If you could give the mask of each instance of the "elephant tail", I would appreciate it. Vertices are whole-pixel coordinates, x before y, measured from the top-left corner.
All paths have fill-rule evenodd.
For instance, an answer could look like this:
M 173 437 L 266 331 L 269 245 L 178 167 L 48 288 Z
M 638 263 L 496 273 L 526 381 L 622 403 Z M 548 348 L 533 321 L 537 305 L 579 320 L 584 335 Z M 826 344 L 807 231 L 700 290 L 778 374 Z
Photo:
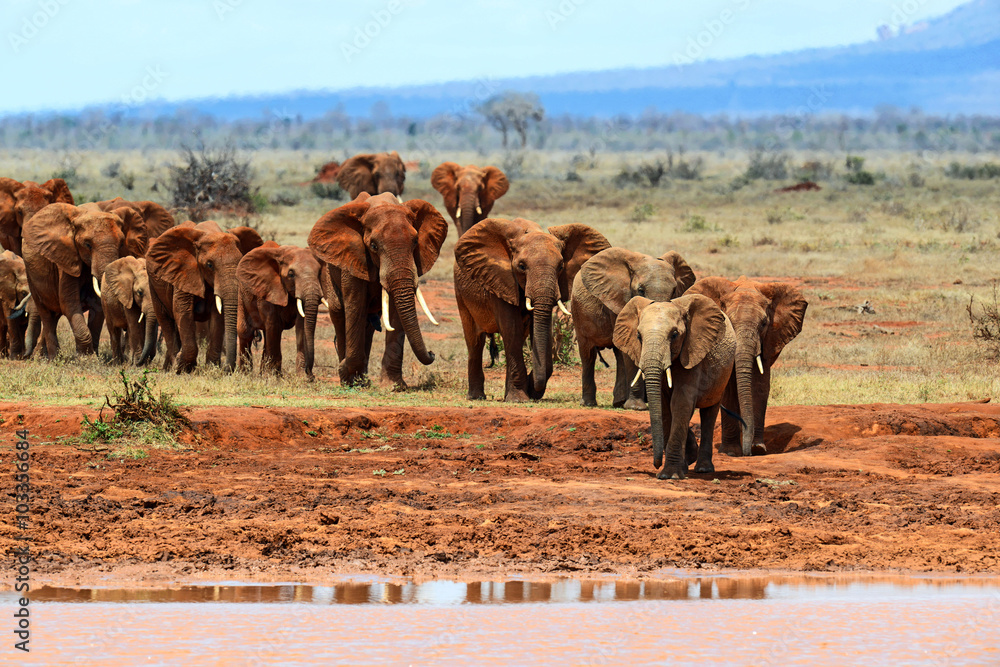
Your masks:
M 604 359 L 601 353 L 601 350 L 597 350 L 597 356 L 598 358 L 604 366 L 606 368 L 610 368 L 610 366 L 608 362 Z
M 485 368 L 489 369 L 494 367 L 499 357 L 499 348 L 496 342 L 496 334 L 489 334 L 489 342 L 490 364 Z
M 731 411 L 724 406 L 720 406 L 721 410 L 729 416 L 734 419 L 740 422 L 740 423 L 745 431 L 748 427 L 746 423 L 742 417 L 738 414 Z

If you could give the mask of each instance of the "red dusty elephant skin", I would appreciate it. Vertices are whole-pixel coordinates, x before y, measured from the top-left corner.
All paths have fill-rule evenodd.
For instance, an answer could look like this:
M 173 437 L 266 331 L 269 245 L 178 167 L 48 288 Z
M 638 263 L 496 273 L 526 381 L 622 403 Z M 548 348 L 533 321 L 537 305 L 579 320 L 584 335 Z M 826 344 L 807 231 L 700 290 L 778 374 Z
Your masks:
M 431 176 L 431 184 L 443 197 L 446 208 L 455 224 L 460 237 L 475 224 L 488 217 L 496 200 L 503 196 L 508 190 L 509 184 L 507 177 L 498 167 L 490 166 L 481 168 L 474 165 L 461 166 L 453 162 L 444 162 L 435 169 Z

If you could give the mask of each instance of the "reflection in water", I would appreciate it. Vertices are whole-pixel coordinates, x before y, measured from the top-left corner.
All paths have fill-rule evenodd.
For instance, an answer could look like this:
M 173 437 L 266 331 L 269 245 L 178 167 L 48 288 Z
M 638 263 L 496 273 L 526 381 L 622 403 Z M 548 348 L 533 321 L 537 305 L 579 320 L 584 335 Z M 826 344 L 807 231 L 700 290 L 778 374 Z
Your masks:
M 834 575 L 830 576 L 789 575 L 766 577 L 714 577 L 682 578 L 666 581 L 601 581 L 566 579 L 544 582 L 531 581 L 475 582 L 432 581 L 423 583 L 341 583 L 329 586 L 287 585 L 235 585 L 183 586 L 165 589 L 82 589 L 42 587 L 31 592 L 31 600 L 38 602 L 112 602 L 116 603 L 159 602 L 298 603 L 323 605 L 410 604 L 440 606 L 463 604 L 578 603 L 675 600 L 851 599 L 934 595 L 935 591 L 949 594 L 985 589 L 1000 590 L 1000 579 L 956 579 Z

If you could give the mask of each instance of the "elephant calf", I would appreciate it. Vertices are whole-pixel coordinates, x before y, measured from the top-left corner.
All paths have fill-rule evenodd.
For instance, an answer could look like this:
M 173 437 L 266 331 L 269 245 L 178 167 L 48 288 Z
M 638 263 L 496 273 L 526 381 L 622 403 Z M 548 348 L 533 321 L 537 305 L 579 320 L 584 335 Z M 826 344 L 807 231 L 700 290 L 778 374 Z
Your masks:
M 582 364 L 582 405 L 596 406 L 595 360 L 599 349 L 613 348 L 616 360 L 616 376 L 612 406 L 640 410 L 646 409 L 641 384 L 630 390 L 629 385 L 637 370 L 630 360 L 612 342 L 616 318 L 629 300 L 638 295 L 654 301 L 668 301 L 682 295 L 695 281 L 695 275 L 684 259 L 676 251 L 669 251 L 658 258 L 621 248 L 613 247 L 599 252 L 583 264 L 573 283 L 571 310 Z
M 153 306 L 145 259 L 127 256 L 110 263 L 106 269 L 101 284 L 101 296 L 107 330 L 109 335 L 113 362 L 117 364 L 124 363 L 126 343 L 130 349 L 132 362 L 139 366 L 146 365 L 156 353 L 157 321 Z
M 655 467 L 663 466 L 656 477 L 663 479 L 683 479 L 693 454 L 689 425 L 695 409 L 700 409 L 701 440 L 697 450 L 695 472 L 714 472 L 712 457 L 713 432 L 725 389 L 731 374 L 736 345 L 735 332 L 729 319 L 711 299 L 702 295 L 687 295 L 667 302 L 654 302 L 643 297 L 635 297 L 628 302 L 617 318 L 614 333 L 614 344 L 638 366 L 645 378 L 649 404 Z
M 321 264 L 311 250 L 288 245 L 280 246 L 272 241 L 243 255 L 238 265 L 239 297 L 237 328 L 240 367 L 252 366 L 250 347 L 256 331 L 263 331 L 264 347 L 261 364 L 262 368 L 280 373 L 282 364 L 281 343 L 281 331 L 296 327 L 297 369 L 313 382 L 314 340 L 318 308 L 322 298 L 320 282 Z
M 23 258 L 6 249 L 0 255 L 0 357 L 19 359 L 24 355 L 25 337 L 28 321 L 27 309 L 32 302 Z

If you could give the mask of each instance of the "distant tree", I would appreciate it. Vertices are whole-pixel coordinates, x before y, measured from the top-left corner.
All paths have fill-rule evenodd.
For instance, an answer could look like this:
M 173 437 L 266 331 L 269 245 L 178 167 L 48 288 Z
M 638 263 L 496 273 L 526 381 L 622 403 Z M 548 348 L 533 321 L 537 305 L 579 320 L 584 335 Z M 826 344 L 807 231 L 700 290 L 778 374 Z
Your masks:
M 508 146 L 508 134 L 510 130 L 516 131 L 521 140 L 521 148 L 525 147 L 527 140 L 527 132 L 529 123 L 533 121 L 538 122 L 544 118 L 544 110 L 537 95 L 512 92 L 504 92 L 489 99 L 475 109 L 494 127 L 502 133 L 502 140 L 504 149 Z

